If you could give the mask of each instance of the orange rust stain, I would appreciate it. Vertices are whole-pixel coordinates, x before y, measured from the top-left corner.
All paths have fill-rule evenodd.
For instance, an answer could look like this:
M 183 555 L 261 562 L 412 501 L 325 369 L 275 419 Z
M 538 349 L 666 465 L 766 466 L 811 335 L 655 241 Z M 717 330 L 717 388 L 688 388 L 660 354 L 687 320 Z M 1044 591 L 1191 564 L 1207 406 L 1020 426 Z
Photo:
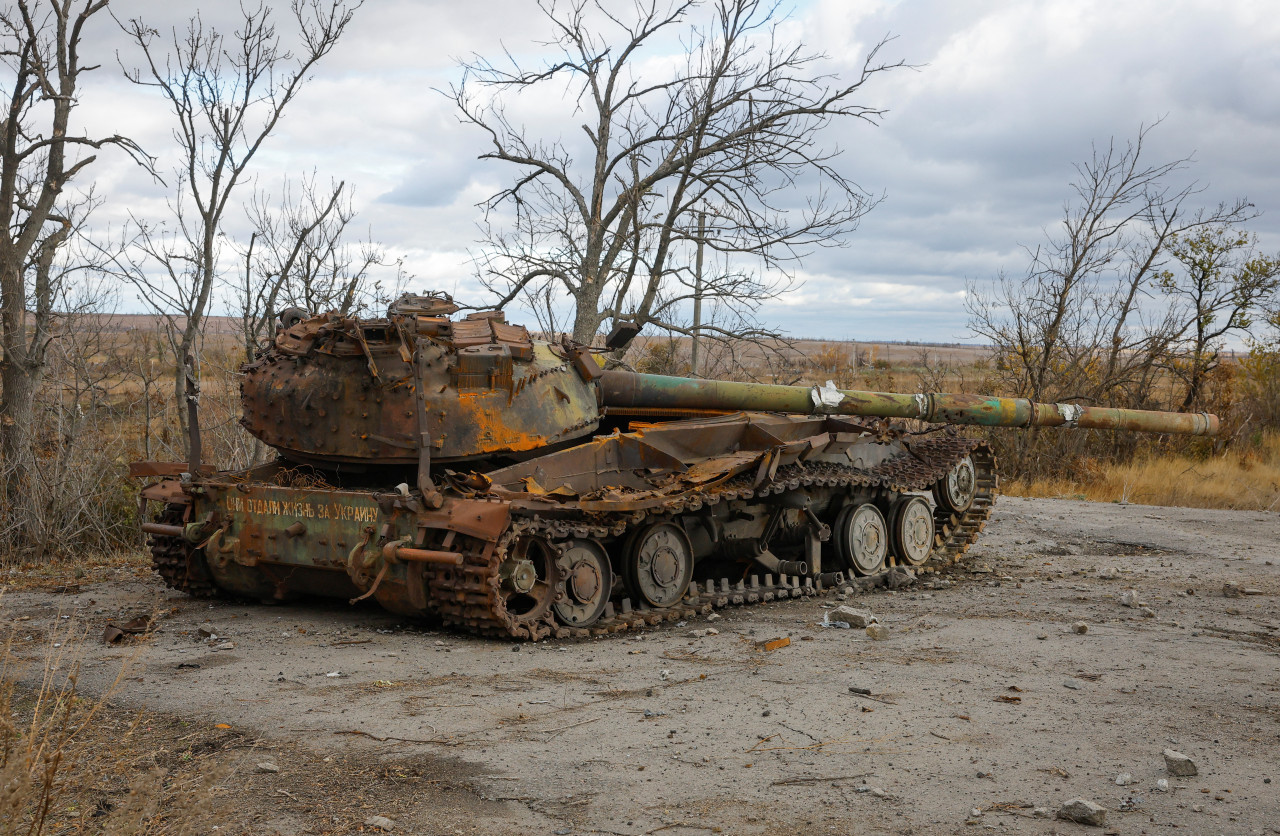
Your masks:
M 530 450 L 545 446 L 548 442 L 545 436 L 520 431 L 511 427 L 504 419 L 503 413 L 496 409 L 487 408 L 474 402 L 465 404 L 468 408 L 468 415 L 477 430 L 475 449 L 479 452 L 486 452 L 504 450 Z M 467 400 L 474 401 L 474 396 L 467 396 Z M 461 407 L 464 396 L 459 396 Z

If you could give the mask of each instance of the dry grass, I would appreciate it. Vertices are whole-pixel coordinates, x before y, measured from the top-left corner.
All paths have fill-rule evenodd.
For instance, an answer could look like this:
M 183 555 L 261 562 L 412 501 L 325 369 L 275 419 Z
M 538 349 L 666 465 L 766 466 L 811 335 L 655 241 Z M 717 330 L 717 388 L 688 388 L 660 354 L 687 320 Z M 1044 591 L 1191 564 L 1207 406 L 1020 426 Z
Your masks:
M 150 553 L 143 548 L 140 536 L 137 548 L 131 551 L 120 551 L 104 554 L 73 554 L 54 561 L 17 563 L 7 567 L 0 566 L 0 589 L 13 591 L 34 590 L 74 592 L 84 585 L 98 583 L 109 580 L 118 581 L 133 579 L 151 580 L 153 576 Z
M 126 661 L 114 683 L 98 698 L 82 697 L 77 688 L 85 638 L 84 626 L 70 620 L 48 636 L 41 659 L 28 662 L 16 649 L 11 635 L 0 650 L 0 836 L 51 834 L 124 834 L 204 832 L 213 797 L 209 779 L 166 768 L 151 739 L 153 728 L 144 715 L 114 708 L 109 699 L 131 667 L 132 659 Z
M 1095 501 L 1190 507 L 1275 511 L 1280 509 L 1280 432 L 1268 431 L 1258 446 L 1229 450 L 1203 459 L 1173 454 L 1121 464 L 1098 463 L 1084 479 L 1043 479 L 1027 482 L 1012 480 L 1002 486 L 1003 492 L 1014 496 L 1079 498 Z

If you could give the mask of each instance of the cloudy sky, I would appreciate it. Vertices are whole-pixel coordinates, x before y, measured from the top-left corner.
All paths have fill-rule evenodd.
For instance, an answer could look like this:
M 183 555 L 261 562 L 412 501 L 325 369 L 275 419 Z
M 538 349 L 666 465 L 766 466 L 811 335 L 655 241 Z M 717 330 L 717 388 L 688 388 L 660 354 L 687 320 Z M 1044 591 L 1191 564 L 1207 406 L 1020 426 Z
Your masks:
M 887 33 L 896 36 L 887 53 L 919 67 L 878 77 L 862 91 L 862 102 L 889 109 L 880 127 L 842 124 L 823 139 L 842 148 L 841 170 L 884 200 L 840 248 L 817 252 L 797 272 L 804 286 L 766 307 L 761 317 L 797 335 L 863 339 L 970 340 L 962 301 L 966 283 L 1025 268 L 1024 246 L 1035 246 L 1059 218 L 1075 162 L 1089 157 L 1091 144 L 1133 138 L 1142 124 L 1164 119 L 1149 138 L 1148 162 L 1195 156 L 1186 177 L 1202 184 L 1204 205 L 1246 196 L 1265 214 L 1251 224 L 1267 250 L 1280 250 L 1280 22 L 1272 3 L 1249 0 L 1186 3 L 1175 0 L 797 0 L 785 32 L 830 57 L 832 70 L 852 74 L 870 46 Z M 533 61 L 547 29 L 532 0 L 367 0 L 345 37 L 319 69 L 261 155 L 254 171 L 264 185 L 311 171 L 354 185 L 360 225 L 406 262 L 417 289 L 440 288 L 472 302 L 482 298 L 469 267 L 477 246 L 478 202 L 508 182 L 510 170 L 475 158 L 483 138 L 458 122 L 446 97 L 434 91 L 457 79 L 457 60 L 475 54 L 494 56 L 504 47 Z M 93 125 L 130 135 L 169 166 L 170 116 L 154 94 L 122 82 L 112 56 L 132 65 L 139 59 L 107 20 L 93 32 L 85 51 L 104 64 L 82 96 L 82 117 Z M 93 170 L 105 204 L 99 221 L 118 223 L 129 213 L 163 216 L 165 193 L 122 159 L 104 156 Z M 119 18 L 141 17 L 163 33 L 200 8 L 207 21 L 222 24 L 234 4 L 172 0 L 112 0 Z M 547 123 L 541 129 L 577 131 L 576 125 Z

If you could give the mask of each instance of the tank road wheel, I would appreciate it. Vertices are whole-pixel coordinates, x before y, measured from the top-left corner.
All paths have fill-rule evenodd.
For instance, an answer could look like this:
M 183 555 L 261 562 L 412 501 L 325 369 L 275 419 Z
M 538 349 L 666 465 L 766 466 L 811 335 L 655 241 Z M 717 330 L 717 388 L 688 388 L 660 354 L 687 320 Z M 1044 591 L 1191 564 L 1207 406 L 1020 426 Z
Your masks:
M 888 551 L 888 531 L 883 515 L 873 504 L 846 507 L 836 522 L 839 533 L 840 556 L 845 565 L 858 575 L 869 575 L 877 573 L 883 568 Z
M 540 537 L 526 536 L 517 539 L 507 557 L 499 567 L 499 592 L 506 614 L 514 625 L 523 625 L 543 621 L 549 612 L 555 596 L 560 574 L 554 549 Z
M 976 470 L 971 456 L 965 456 L 944 478 L 940 479 L 934 487 L 933 492 L 939 504 L 951 513 L 960 514 L 968 510 L 976 496 Z
M 890 537 L 894 554 L 908 565 L 917 566 L 927 561 L 934 547 L 935 525 L 932 510 L 927 500 L 920 496 L 908 496 L 894 505 L 891 514 Z
M 684 596 L 691 581 L 693 566 L 692 549 L 683 530 L 672 523 L 658 523 L 650 526 L 638 532 L 631 542 L 625 558 L 625 580 L 631 592 L 644 603 L 656 608 L 666 608 L 678 603 Z
M 602 546 L 596 541 L 587 539 L 574 539 L 564 544 L 559 559 L 559 571 L 564 580 L 564 597 L 553 604 L 555 614 L 564 624 L 575 627 L 586 627 L 596 622 L 604 611 L 614 583 L 608 555 Z

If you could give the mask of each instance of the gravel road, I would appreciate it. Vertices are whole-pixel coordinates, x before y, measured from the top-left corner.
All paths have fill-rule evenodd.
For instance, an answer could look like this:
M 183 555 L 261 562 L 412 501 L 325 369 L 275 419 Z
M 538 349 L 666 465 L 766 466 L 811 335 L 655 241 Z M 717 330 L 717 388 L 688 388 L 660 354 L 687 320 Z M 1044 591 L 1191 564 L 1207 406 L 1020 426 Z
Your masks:
M 202 728 L 225 724 L 259 741 L 252 750 L 234 751 L 225 833 L 356 832 L 372 814 L 387 817 L 399 834 L 976 833 L 1280 833 L 1280 514 L 1001 498 L 985 535 L 962 566 L 928 575 L 904 590 L 722 610 L 717 618 L 595 640 L 516 645 L 414 626 L 374 608 L 318 603 L 282 606 L 187 600 L 149 579 L 124 578 L 86 584 L 77 592 L 11 592 L 0 598 L 0 619 L 17 626 L 18 652 L 36 660 L 55 624 L 79 619 L 96 633 L 110 620 L 160 611 L 155 635 L 131 646 L 86 643 L 82 688 L 103 690 L 130 658 L 133 666 L 112 700 L 121 707 L 161 712 Z M 839 603 L 872 611 L 890 634 L 877 642 L 861 630 L 822 627 L 825 612 Z M 1083 798 L 1107 809 L 1100 829 L 1052 818 L 1065 800 Z M 1199 769 L 1192 778 L 1167 773 L 1164 749 L 1185 753 Z M 265 747 L 279 772 L 258 770 Z M 790 645 L 765 652 L 763 642 L 789 637 Z

